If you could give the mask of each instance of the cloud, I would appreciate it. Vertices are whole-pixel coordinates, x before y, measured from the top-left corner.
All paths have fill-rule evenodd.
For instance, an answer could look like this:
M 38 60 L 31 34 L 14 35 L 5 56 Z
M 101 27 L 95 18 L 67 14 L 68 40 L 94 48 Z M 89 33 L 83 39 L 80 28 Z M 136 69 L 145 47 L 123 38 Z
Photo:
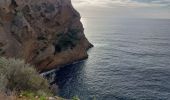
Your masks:
M 110 17 L 125 18 L 123 17 L 132 18 L 163 18 L 170 19 L 170 0 L 72 0 L 73 4 L 74 5 L 76 9 L 80 11 L 82 16 L 85 17 L 97 17 L 95 16 L 102 17 Z
M 94 6 L 109 7 L 121 6 L 130 7 L 166 7 L 170 6 L 170 0 L 72 0 L 75 5 L 78 6 L 91 6 L 89 5 Z

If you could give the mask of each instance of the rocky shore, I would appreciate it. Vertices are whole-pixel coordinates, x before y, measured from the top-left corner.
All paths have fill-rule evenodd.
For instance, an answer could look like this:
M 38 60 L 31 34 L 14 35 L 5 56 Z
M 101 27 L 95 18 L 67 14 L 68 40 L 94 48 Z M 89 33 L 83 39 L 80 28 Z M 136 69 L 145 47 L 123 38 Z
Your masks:
M 87 50 L 93 46 L 87 39 L 84 34 L 84 29 L 82 24 L 80 21 L 81 18 L 79 13 L 74 9 L 71 3 L 71 0 L 1 0 L 0 3 L 0 55 L 9 58 L 16 58 L 23 59 L 27 62 L 35 65 L 38 70 L 41 71 L 49 70 L 57 67 L 63 65 L 84 59 L 88 57 Z

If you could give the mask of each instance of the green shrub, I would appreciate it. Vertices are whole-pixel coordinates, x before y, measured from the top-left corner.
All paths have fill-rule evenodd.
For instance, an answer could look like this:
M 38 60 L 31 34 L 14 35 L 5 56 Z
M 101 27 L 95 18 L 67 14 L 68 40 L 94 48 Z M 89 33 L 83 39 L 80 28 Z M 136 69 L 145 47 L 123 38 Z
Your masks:
M 4 75 L 0 74 L 0 92 L 4 92 L 6 89 L 7 80 L 6 80 Z
M 70 30 L 66 33 L 57 34 L 56 38 L 56 42 L 54 43 L 55 45 L 55 50 L 56 52 L 60 52 L 65 50 L 74 48 L 80 40 L 81 39 L 78 35 L 78 33 L 81 31 L 77 29 L 72 29 Z
M 0 58 L 0 91 L 14 91 L 18 92 L 25 91 L 30 91 L 36 93 L 50 93 L 49 86 L 48 82 L 41 76 L 39 74 L 34 68 L 34 67 L 28 64 L 24 64 L 26 63 L 22 60 L 16 59 L 10 59 Z M 42 92 L 39 92 L 40 91 Z
M 75 96 L 71 99 L 74 100 L 80 100 L 78 96 Z

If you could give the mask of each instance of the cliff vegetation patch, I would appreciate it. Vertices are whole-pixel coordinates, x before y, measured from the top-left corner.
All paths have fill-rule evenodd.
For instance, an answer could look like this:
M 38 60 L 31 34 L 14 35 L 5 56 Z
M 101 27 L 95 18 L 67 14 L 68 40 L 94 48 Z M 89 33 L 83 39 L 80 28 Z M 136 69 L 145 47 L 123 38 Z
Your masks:
M 41 95 L 51 95 L 51 91 L 50 91 L 48 82 L 41 76 L 39 74 L 34 68 L 34 67 L 28 64 L 25 64 L 25 62 L 23 60 L 13 59 L 0 58 L 0 92 L 7 94 L 12 94 L 10 93 L 16 92 L 18 94 L 22 93 L 23 94 L 28 95 L 32 93 L 32 94 Z

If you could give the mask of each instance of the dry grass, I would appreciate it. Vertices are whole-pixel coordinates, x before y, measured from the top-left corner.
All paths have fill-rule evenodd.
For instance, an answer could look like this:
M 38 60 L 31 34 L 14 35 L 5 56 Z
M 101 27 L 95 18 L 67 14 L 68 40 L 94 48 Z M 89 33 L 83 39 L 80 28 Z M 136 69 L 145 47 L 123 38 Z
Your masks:
M 32 92 L 39 95 L 48 95 L 52 92 L 49 89 L 49 85 L 47 81 L 42 77 L 39 74 L 34 68 L 34 67 L 28 64 L 27 64 L 22 60 L 16 59 L 12 59 L 0 58 L 0 91 L 4 93 L 12 93 L 14 91 L 18 91 L 16 92 L 20 93 L 24 91 L 27 91 Z

